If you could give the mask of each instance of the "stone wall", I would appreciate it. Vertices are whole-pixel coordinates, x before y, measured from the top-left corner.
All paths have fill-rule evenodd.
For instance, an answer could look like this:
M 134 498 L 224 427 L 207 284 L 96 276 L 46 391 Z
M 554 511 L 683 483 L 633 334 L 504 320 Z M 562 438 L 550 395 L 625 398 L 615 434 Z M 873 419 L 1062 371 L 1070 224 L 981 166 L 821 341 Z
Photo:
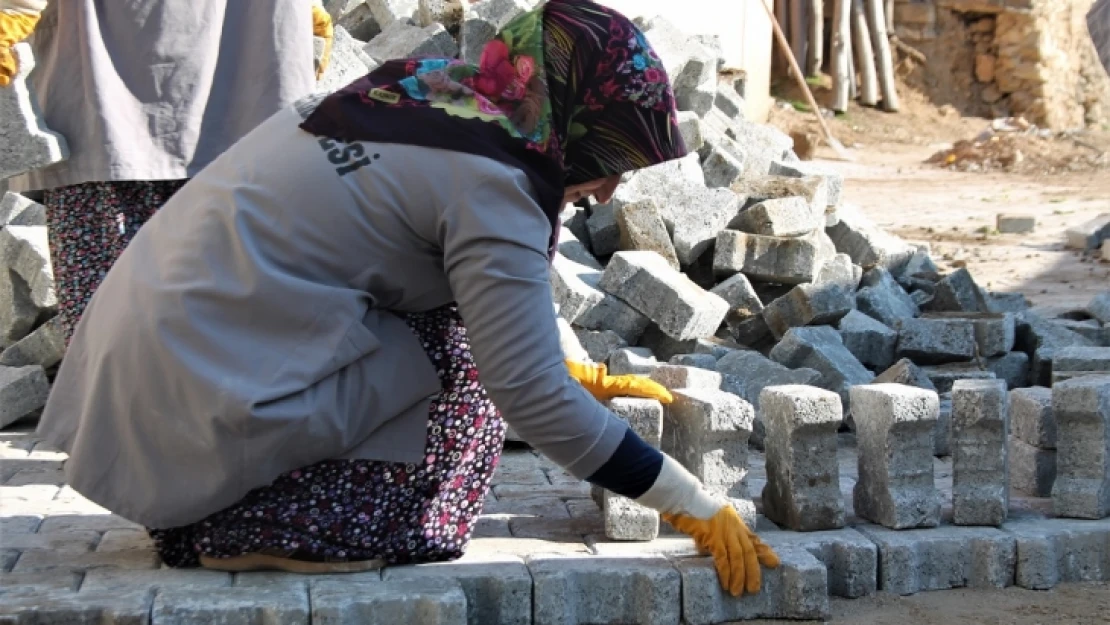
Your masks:
M 940 104 L 952 104 L 966 113 L 996 117 L 1019 114 L 1039 125 L 1061 130 L 1106 123 L 1110 112 L 1110 80 L 1098 61 L 1084 19 L 1094 0 L 897 0 L 895 13 L 896 35 L 927 55 L 928 66 L 917 69 L 920 86 Z

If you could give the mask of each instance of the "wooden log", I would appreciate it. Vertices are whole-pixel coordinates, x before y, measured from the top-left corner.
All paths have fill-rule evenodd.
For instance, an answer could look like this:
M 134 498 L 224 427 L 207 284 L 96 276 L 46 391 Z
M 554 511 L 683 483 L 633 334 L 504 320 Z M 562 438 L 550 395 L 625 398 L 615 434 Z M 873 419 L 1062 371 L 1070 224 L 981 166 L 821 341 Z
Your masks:
M 807 12 L 808 24 L 807 59 L 806 70 L 808 76 L 816 76 L 820 74 L 824 65 L 824 0 L 808 0 Z
M 805 8 L 807 7 L 805 0 L 790 0 L 790 36 L 791 48 L 796 62 L 800 67 L 804 67 L 806 58 L 806 41 L 807 37 Z
M 852 7 L 852 21 L 853 45 L 858 61 L 857 68 L 859 75 L 860 87 L 859 100 L 860 104 L 868 106 L 875 106 L 879 99 L 879 93 L 874 56 L 864 5 L 865 0 L 853 0 Z
M 866 0 L 867 17 L 877 60 L 877 74 L 882 95 L 882 109 L 892 112 L 899 110 L 899 106 L 890 43 L 888 38 L 884 13 L 884 4 L 882 0 Z
M 851 52 L 851 37 L 850 32 L 851 18 L 851 0 L 835 0 L 833 14 L 832 41 L 832 54 L 833 96 L 832 110 L 842 113 L 847 111 L 850 99 L 850 74 L 849 59 Z

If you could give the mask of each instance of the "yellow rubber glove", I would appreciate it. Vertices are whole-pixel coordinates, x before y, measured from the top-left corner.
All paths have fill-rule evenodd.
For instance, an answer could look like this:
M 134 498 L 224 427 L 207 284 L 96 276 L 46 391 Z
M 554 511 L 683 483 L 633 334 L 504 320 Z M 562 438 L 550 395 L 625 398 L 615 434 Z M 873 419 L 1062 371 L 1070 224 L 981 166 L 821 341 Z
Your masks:
M 8 86 L 18 71 L 17 60 L 12 51 L 11 47 L 27 38 L 33 31 L 41 15 L 36 12 L 26 12 L 10 10 L 2 10 L 0 14 L 0 87 Z
M 637 397 L 657 400 L 666 405 L 673 401 L 673 396 L 665 387 L 643 376 L 631 375 L 609 376 L 605 364 L 584 363 L 571 360 L 565 360 L 571 376 L 576 380 L 599 401 L 606 401 L 615 397 Z
M 761 585 L 761 566 L 773 569 L 780 565 L 779 557 L 747 527 L 731 504 L 725 504 L 708 521 L 685 515 L 662 514 L 662 518 L 678 530 L 692 537 L 700 550 L 713 556 L 721 586 L 734 596 L 759 593 Z
M 313 35 L 325 39 L 325 46 L 318 66 L 316 70 L 316 77 L 318 81 L 326 70 L 330 62 L 330 58 L 334 36 L 334 30 L 332 20 L 330 15 L 321 5 L 313 5 L 312 9 L 313 25 Z

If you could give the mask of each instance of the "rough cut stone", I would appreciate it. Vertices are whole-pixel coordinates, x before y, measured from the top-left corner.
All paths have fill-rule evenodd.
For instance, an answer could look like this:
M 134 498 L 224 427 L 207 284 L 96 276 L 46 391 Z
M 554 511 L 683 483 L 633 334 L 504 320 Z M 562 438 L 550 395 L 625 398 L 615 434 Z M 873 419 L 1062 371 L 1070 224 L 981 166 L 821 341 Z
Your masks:
M 1010 391 L 1010 408 L 1013 435 L 1031 446 L 1044 449 L 1056 449 L 1056 424 L 1052 409 L 1052 390 L 1044 387 L 1018 388 Z
M 582 347 L 592 361 L 603 363 L 608 361 L 613 352 L 628 346 L 627 342 L 614 332 L 610 331 L 595 331 L 578 328 L 574 330 Z
M 678 340 L 693 339 L 713 335 L 728 312 L 728 304 L 717 295 L 704 291 L 685 276 L 671 267 L 663 257 L 651 252 L 636 251 L 615 253 L 598 284 L 601 288 L 624 301 L 646 316 L 667 334 Z
M 919 308 L 910 295 L 902 288 L 888 271 L 882 267 L 875 267 L 864 274 L 860 288 L 856 295 L 857 308 L 862 312 L 893 328 L 897 328 L 902 321 L 916 317 L 919 313 Z
M 723 298 L 729 305 L 730 313 L 742 316 L 748 316 L 762 313 L 764 307 L 762 302 L 747 277 L 742 274 L 738 273 L 721 282 L 709 291 Z
M 877 370 L 883 370 L 890 367 L 895 357 L 895 350 L 898 339 L 898 333 L 875 319 L 856 310 L 851 310 L 838 322 L 838 328 L 845 346 L 862 364 Z
M 728 188 L 744 173 L 744 161 L 718 145 L 707 144 L 707 154 L 702 162 L 702 166 L 706 185 L 711 188 Z
M 480 61 L 482 50 L 508 22 L 522 13 L 527 12 L 531 7 L 529 3 L 523 0 L 485 0 L 475 4 L 467 3 L 459 36 L 461 52 L 459 57 L 467 63 L 476 64 Z
M 381 64 L 388 60 L 425 56 L 437 56 L 454 57 L 459 53 L 454 39 L 442 25 L 435 24 L 422 28 L 411 25 L 407 20 L 398 20 L 383 27 L 382 33 L 376 37 L 362 49 L 375 63 Z
M 586 221 L 591 249 L 599 256 L 609 256 L 620 249 L 621 239 L 621 233 L 617 215 L 617 208 L 623 201 L 623 197 L 607 204 L 600 204 L 592 207 L 592 212 Z
M 382 625 L 398 623 L 417 625 L 465 625 L 467 621 L 467 597 L 459 583 L 448 579 L 407 579 L 395 581 L 382 581 L 354 585 L 337 581 L 313 586 L 311 594 L 311 623 L 364 623 L 368 625 Z
M 726 83 L 719 83 L 714 103 L 715 108 L 728 117 L 732 119 L 736 119 L 742 117 L 746 105 L 742 96 L 738 93 L 736 88 Z
M 774 338 L 762 314 L 755 315 L 729 315 L 726 319 L 729 336 L 739 344 L 752 349 L 758 349 L 771 348 Z
M 461 22 L 463 13 L 463 0 L 418 0 L 418 10 L 416 14 L 420 26 L 428 26 L 434 23 L 439 23 L 450 29 L 458 28 Z
M 726 188 L 707 188 L 704 183 L 691 182 L 680 178 L 675 178 L 662 185 L 648 190 L 658 201 L 663 219 L 672 235 L 672 239 L 678 259 L 684 265 L 691 265 L 713 246 L 715 238 L 740 211 L 741 199 Z M 647 177 L 640 175 L 634 180 L 638 184 L 646 184 Z
M 770 329 L 776 338 L 780 338 L 791 328 L 813 325 L 825 325 L 834 324 L 854 309 L 855 305 L 853 292 L 834 283 L 804 284 L 796 286 L 786 294 L 776 299 L 766 306 L 762 313 Z
M 649 349 L 660 361 L 665 362 L 676 355 L 686 353 L 691 353 L 697 344 L 695 339 L 678 340 L 671 337 L 661 330 L 657 324 L 651 322 L 638 342 L 638 346 Z
M 332 49 L 329 65 L 317 83 L 317 90 L 325 92 L 333 92 L 364 76 L 369 72 L 376 68 L 378 64 L 362 50 L 362 44 L 345 29 L 338 24 L 334 29 Z M 374 23 L 371 19 L 364 23 Z M 369 11 L 367 7 L 366 12 L 369 17 Z M 366 7 L 364 3 L 360 6 Z
M 45 226 L 45 207 L 17 193 L 5 192 L 0 201 L 0 228 L 10 225 L 17 226 Z
M 1008 388 L 1012 389 L 1027 386 L 1029 382 L 1030 370 L 1030 358 L 1023 352 L 1010 352 L 999 357 L 987 359 L 984 364 L 987 371 L 993 373 L 995 377 L 1006 382 Z
M 962 312 L 973 313 L 988 312 L 989 308 L 983 292 L 975 282 L 967 268 L 960 268 L 955 272 L 945 277 L 937 283 L 929 309 L 936 312 Z
M 879 553 L 879 589 L 893 594 L 908 595 L 920 592 L 964 587 L 977 588 L 1002 588 L 1008 586 L 1013 578 L 1017 561 L 1015 538 L 1008 533 L 994 528 L 948 527 L 895 531 L 871 525 L 856 528 L 877 544 Z
M 18 367 L 0 366 L 0 428 L 6 427 L 44 407 L 50 391 L 50 386 L 42 366 L 30 366 Z
M 873 384 L 851 388 L 853 412 L 858 442 L 858 480 L 853 490 L 854 508 L 858 516 L 892 529 L 935 527 L 939 524 L 940 498 L 934 483 L 933 461 L 934 433 L 939 408 L 937 395 L 932 392 L 896 384 Z
M 748 233 L 768 236 L 785 237 L 805 235 L 824 226 L 824 210 L 815 211 L 805 198 L 796 196 L 783 198 L 765 200 L 740 212 L 729 224 L 730 228 Z
M 605 537 L 614 540 L 625 540 L 648 541 L 653 540 L 659 535 L 659 513 L 609 491 L 603 491 L 601 498 L 601 507 L 605 525 Z M 661 443 L 663 424 L 663 405 L 656 400 L 635 398 L 615 398 L 609 402 L 610 410 L 629 425 L 630 429 L 643 439 L 649 445 L 658 448 Z
M 20 367 L 32 365 L 38 365 L 44 368 L 49 368 L 60 362 L 65 352 L 65 343 L 63 333 L 55 319 L 47 322 L 0 353 L 0 365 L 11 367 Z
M 977 348 L 973 324 L 966 319 L 960 318 L 919 318 L 903 320 L 900 325 L 897 352 L 899 357 L 907 357 L 919 364 L 940 364 L 959 361 L 968 361 L 975 357 Z
M 1098 375 L 1110 374 L 1110 347 L 1065 347 L 1055 351 L 1052 361 L 1053 383 L 1081 375 L 1100 374 Z
M 23 279 L 29 289 L 30 301 L 38 308 L 51 308 L 57 305 L 57 300 L 49 251 L 47 228 L 43 226 L 10 226 L 0 229 L 0 267 L 6 267 Z
M 458 561 L 423 565 L 386 567 L 382 572 L 382 580 L 387 583 L 404 584 L 415 582 L 422 584 L 432 583 L 448 587 L 459 584 L 466 599 L 466 622 L 471 625 L 490 623 L 510 625 L 532 625 L 532 577 L 521 559 L 507 555 L 484 555 L 473 557 L 469 554 Z
M 1099 248 L 1104 240 L 1110 239 L 1110 213 L 1103 213 L 1085 223 L 1066 230 L 1066 246 L 1071 249 L 1076 249 L 1085 252 L 1093 251 Z
M 1083 336 L 1096 345 L 1100 345 L 1106 347 L 1110 347 L 1110 325 L 1105 326 L 1096 319 L 1072 320 L 1074 319 L 1054 319 L 1054 323 Z
M 845 520 L 843 500 L 839 485 L 839 471 L 837 457 L 837 431 L 843 419 L 840 397 L 834 393 L 808 386 L 775 386 L 766 388 L 761 393 L 760 406 L 765 420 L 766 436 L 765 440 L 767 483 L 762 492 L 764 514 L 775 523 L 796 531 L 830 530 L 843 527 Z
M 639 347 L 630 347 L 616 350 L 610 357 L 608 367 L 610 375 L 624 375 L 629 374 L 650 375 L 651 371 L 662 364 L 654 358 L 650 349 Z
M 1053 388 L 1053 408 L 1057 429 L 1057 475 L 1052 494 L 1054 511 L 1057 516 L 1092 519 L 1099 519 L 1110 516 L 1110 375 L 1080 377 L 1060 383 Z
M 818 386 L 839 394 L 846 407 L 849 402 L 849 390 L 852 386 L 870 383 L 874 377 L 845 347 L 838 331 L 829 325 L 790 329 L 782 339 L 770 352 L 770 359 L 790 368 L 808 368 L 818 371 L 821 375 Z
M 907 358 L 903 358 L 875 378 L 872 383 L 886 383 L 901 384 L 935 392 L 936 388 L 926 373 Z
M 675 249 L 659 209 L 652 199 L 621 205 L 616 214 L 620 237 L 620 249 L 626 251 L 635 250 L 656 252 L 665 259 L 676 270 L 680 268 Z
M 29 89 L 26 81 L 35 64 L 30 45 L 26 43 L 17 43 L 10 48 L 17 61 L 17 72 L 8 86 L 0 90 L 0 145 L 5 146 L 0 152 L 0 181 L 25 172 L 63 161 L 69 157 L 69 150 L 65 138 L 47 128 L 38 105 Z
M 954 383 L 959 380 L 982 379 L 992 380 L 997 378 L 992 371 L 983 369 L 974 363 L 951 363 L 943 365 L 921 367 L 939 393 L 943 394 L 951 392 Z
M 551 263 L 550 280 L 553 297 L 561 316 L 572 323 L 576 323 L 579 318 L 601 303 L 606 294 L 597 288 L 600 281 L 601 271 L 573 261 L 558 253 Z
M 42 311 L 36 306 L 32 300 L 30 289 L 22 277 L 0 265 L 0 347 L 6 347 L 18 341 L 28 335 L 32 330 Z
M 837 209 L 838 222 L 826 230 L 836 247 L 836 251 L 850 255 L 853 262 L 866 270 L 876 266 L 882 266 L 891 271 L 898 271 L 916 251 L 912 246 L 875 225 L 858 207 L 842 204 Z
M 715 371 L 701 368 L 668 364 L 662 364 L 653 368 L 649 374 L 650 378 L 670 390 L 681 389 L 719 389 L 722 382 L 722 375 Z
M 1060 583 L 1107 581 L 1110 577 L 1110 520 L 1090 521 L 1059 519 L 1025 519 L 1008 522 L 1004 528 L 1016 541 L 1017 562 L 1014 580 L 1017 586 L 1033 590 L 1048 590 Z
M 678 126 L 681 135 L 687 148 L 690 152 L 696 152 L 702 148 L 705 144 L 705 135 L 701 119 L 695 112 L 689 111 L 678 111 L 677 116 Z
M 666 20 L 656 16 L 643 26 L 643 32 L 661 60 L 672 84 L 675 100 L 679 110 L 695 112 L 703 118 L 713 106 L 716 95 L 717 67 L 716 55 L 696 40 L 688 36 Z
M 859 286 L 863 273 L 862 268 L 852 263 L 850 257 L 845 254 L 836 254 L 834 257 L 825 262 L 815 279 L 816 284 L 833 283 L 854 293 Z
M 131 590 L 124 592 L 74 592 L 67 588 L 41 589 L 36 588 L 30 593 L 13 593 L 0 600 L 0 621 L 21 625 L 28 624 L 53 624 L 62 625 L 92 623 L 109 625 L 140 624 L 150 623 L 153 594 L 147 590 Z M 291 621 L 291 625 L 297 625 L 297 621 Z
M 768 174 L 773 175 L 789 176 L 798 178 L 813 177 L 825 178 L 828 189 L 829 197 L 828 201 L 830 206 L 836 206 L 840 204 L 840 199 L 843 186 L 843 176 L 832 168 L 818 163 L 802 161 L 785 162 L 781 161 L 771 161 Z
M 730 393 L 716 389 L 688 388 L 673 390 L 674 401 L 666 407 L 666 417 L 664 421 L 662 449 L 699 478 L 710 492 L 735 499 L 744 499 L 748 497 L 746 481 L 748 469 L 748 439 L 752 431 L 754 410 L 751 404 Z
M 934 455 L 937 457 L 946 457 L 951 455 L 952 443 L 952 430 L 951 426 L 952 416 L 952 405 L 951 394 L 939 397 L 939 405 L 937 425 L 934 431 Z
M 1009 440 L 1009 466 L 1010 486 L 1013 490 L 1032 497 L 1051 497 L 1056 474 L 1056 451 L 1052 449 L 1043 449 L 1035 447 L 1012 435 Z
M 798 284 L 812 282 L 825 262 L 835 255 L 823 232 L 818 231 L 802 237 L 773 237 L 750 234 L 732 230 L 723 230 L 717 236 L 714 258 L 714 271 L 722 277 L 741 272 L 752 278 L 784 284 Z
M 526 559 L 533 578 L 534 590 L 533 624 L 538 625 L 564 625 L 580 623 L 636 623 L 646 625 L 675 625 L 681 617 L 681 579 L 678 571 L 663 556 L 647 556 L 620 558 L 590 557 L 586 558 L 550 555 L 533 555 Z
M 1006 520 L 1009 504 L 1009 471 L 1007 438 L 1009 433 L 1009 399 L 1005 383 L 999 380 L 959 380 L 953 386 L 952 394 L 953 404 L 952 422 L 953 438 L 953 522 L 957 525 L 986 525 L 999 526 Z

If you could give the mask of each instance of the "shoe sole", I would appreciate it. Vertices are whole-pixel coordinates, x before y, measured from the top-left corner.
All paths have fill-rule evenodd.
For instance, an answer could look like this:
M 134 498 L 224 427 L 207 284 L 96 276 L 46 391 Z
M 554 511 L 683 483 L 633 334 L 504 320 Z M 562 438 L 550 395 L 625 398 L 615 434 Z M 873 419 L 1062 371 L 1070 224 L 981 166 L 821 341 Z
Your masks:
M 310 562 L 262 554 L 246 554 L 240 556 L 225 558 L 214 558 L 204 555 L 200 555 L 200 563 L 203 568 L 227 572 L 278 571 L 302 574 L 354 573 L 380 569 L 385 566 L 385 561 L 380 559 L 360 561 L 336 562 Z

